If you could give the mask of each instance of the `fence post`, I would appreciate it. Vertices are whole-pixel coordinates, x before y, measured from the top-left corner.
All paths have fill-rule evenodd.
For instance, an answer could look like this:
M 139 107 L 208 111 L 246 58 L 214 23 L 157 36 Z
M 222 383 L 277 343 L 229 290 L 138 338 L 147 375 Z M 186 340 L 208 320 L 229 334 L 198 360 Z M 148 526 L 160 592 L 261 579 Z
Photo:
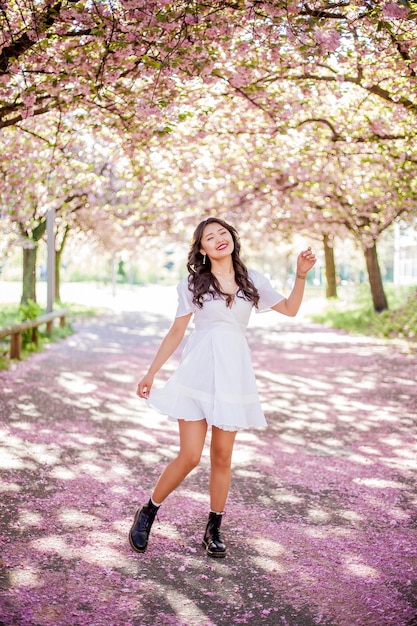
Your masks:
M 21 334 L 22 333 L 18 332 L 17 333 L 13 333 L 11 336 L 10 343 L 10 359 L 20 359 L 21 353 Z
M 39 336 L 38 327 L 34 327 L 32 330 L 32 341 L 38 348 L 39 344 Z

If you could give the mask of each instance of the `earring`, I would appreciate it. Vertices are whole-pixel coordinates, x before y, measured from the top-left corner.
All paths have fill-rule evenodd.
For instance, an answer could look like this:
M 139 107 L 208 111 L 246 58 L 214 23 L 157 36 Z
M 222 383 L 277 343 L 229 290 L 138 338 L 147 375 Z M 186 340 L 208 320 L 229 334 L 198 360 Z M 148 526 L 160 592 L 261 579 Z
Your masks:
M 203 257 L 203 262 L 202 262 L 204 266 L 206 263 L 206 254 L 204 254 Z

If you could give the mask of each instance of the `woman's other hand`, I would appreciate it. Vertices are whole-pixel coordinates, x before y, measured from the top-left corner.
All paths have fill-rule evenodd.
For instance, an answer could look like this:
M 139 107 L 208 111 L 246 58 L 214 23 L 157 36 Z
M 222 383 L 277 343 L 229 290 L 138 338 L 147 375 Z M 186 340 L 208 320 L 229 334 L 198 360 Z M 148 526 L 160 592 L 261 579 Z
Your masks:
M 306 274 L 314 266 L 316 262 L 316 258 L 310 247 L 308 247 L 307 250 L 302 251 L 299 255 L 297 259 L 297 274 Z
M 139 383 L 137 389 L 137 395 L 142 398 L 146 399 L 150 396 L 149 395 L 153 382 L 153 378 L 154 377 L 147 373 Z

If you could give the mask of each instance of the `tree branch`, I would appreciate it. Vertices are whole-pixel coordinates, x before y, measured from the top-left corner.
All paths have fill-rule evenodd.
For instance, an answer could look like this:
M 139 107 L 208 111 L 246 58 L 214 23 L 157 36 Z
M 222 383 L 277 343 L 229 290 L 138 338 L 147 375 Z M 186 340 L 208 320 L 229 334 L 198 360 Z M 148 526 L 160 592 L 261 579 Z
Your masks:
M 0 74 L 4 74 L 8 72 L 9 66 L 11 61 L 20 57 L 37 43 L 37 41 L 30 38 L 25 31 L 18 39 L 14 40 L 12 44 L 2 49 L 0 53 Z M 62 6 L 60 1 L 54 5 L 49 7 L 41 17 L 36 27 L 37 33 L 45 33 L 56 21 Z
M 244 90 L 231 84 L 229 79 L 226 79 L 230 87 L 241 96 L 247 100 L 255 107 L 259 109 L 276 125 L 276 120 L 272 114 L 267 110 L 259 103 L 248 95 Z
M 409 110 L 417 112 L 417 103 L 415 103 L 409 99 L 403 96 L 396 100 L 393 97 L 389 91 L 377 85 L 372 85 L 368 88 L 362 84 L 360 76 L 356 77 L 344 75 L 343 78 L 344 82 L 355 84 L 365 90 L 393 104 L 400 104 Z M 338 78 L 331 76 L 322 76 L 310 73 L 307 72 L 301 75 L 291 75 L 283 77 L 287 80 L 301 81 L 307 79 L 326 82 L 336 82 Z
M 323 9 L 312 9 L 306 2 L 304 3 L 305 11 L 301 11 L 301 14 L 303 14 L 320 19 L 324 19 L 347 20 L 347 16 L 342 13 L 338 12 L 334 12 L 329 10 L 330 6 Z M 346 2 L 342 2 L 335 4 L 331 4 L 331 8 L 334 9 L 341 7 L 348 8 L 350 2 L 348 1 Z
M 324 118 L 311 118 L 304 120 L 295 126 L 296 129 L 306 124 L 313 123 L 320 123 L 325 125 L 331 130 L 332 134 L 332 141 L 336 141 L 345 140 L 342 135 L 337 132 L 332 123 L 328 120 Z

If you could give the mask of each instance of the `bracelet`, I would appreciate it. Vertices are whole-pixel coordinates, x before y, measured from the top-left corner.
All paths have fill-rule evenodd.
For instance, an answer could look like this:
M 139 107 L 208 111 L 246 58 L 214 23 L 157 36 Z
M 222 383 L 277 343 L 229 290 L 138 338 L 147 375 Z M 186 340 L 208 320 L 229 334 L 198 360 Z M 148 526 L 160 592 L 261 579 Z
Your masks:
M 296 275 L 297 278 L 304 280 L 306 279 L 306 275 L 302 275 L 298 273 Z

